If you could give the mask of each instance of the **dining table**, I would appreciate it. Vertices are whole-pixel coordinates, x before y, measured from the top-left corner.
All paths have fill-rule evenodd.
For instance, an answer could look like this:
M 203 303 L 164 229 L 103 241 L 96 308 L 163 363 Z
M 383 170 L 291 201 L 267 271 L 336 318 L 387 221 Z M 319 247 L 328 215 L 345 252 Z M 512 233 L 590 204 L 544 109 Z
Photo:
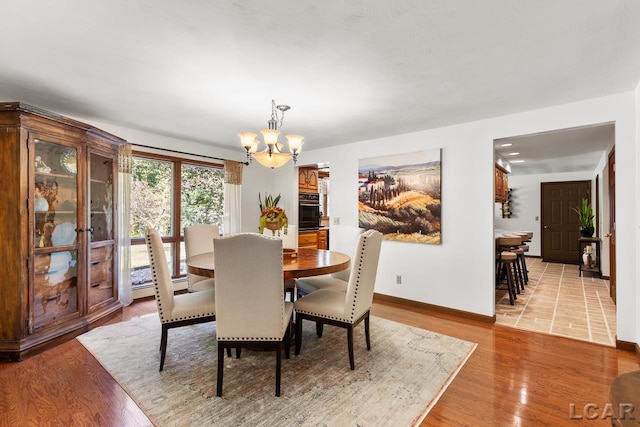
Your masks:
M 283 280 L 328 274 L 337 272 L 349 268 L 351 261 L 349 255 L 337 251 L 311 248 L 298 248 L 294 255 L 283 256 Z M 214 278 L 215 274 L 214 256 L 213 252 L 203 253 L 186 258 L 186 265 L 188 273 Z

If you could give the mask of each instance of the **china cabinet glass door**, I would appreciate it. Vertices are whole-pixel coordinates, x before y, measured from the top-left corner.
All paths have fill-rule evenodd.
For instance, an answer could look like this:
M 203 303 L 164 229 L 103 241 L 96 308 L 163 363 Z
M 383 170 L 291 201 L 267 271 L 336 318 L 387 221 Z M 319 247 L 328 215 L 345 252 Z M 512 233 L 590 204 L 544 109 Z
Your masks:
M 114 297 L 114 282 L 113 278 L 114 264 L 114 249 L 115 245 L 114 236 L 114 193 L 113 186 L 114 166 L 113 159 L 90 151 L 89 156 L 89 211 L 90 249 L 89 282 L 89 303 L 90 307 Z
M 76 147 L 34 138 L 33 169 L 33 210 L 33 253 L 34 267 L 32 330 L 55 322 L 80 312 L 78 289 L 80 247 L 77 236 L 79 212 L 78 205 L 78 151 Z

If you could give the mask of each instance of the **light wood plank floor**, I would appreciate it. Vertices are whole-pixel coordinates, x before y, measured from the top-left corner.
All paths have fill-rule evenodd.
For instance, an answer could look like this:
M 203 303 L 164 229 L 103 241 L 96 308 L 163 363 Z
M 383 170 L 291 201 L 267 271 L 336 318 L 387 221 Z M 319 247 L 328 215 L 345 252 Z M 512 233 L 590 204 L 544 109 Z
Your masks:
M 373 315 L 478 343 L 478 347 L 421 425 L 427 426 L 572 426 L 585 425 L 583 410 L 586 404 L 596 405 L 588 415 L 597 415 L 597 419 L 588 422 L 588 426 L 605 426 L 611 423 L 601 417 L 608 398 L 609 386 L 617 375 L 640 369 L 636 354 L 586 342 L 521 330 L 388 302 L 376 302 L 372 311 Z M 149 421 L 133 401 L 77 340 L 72 340 L 21 362 L 0 364 L 0 426 L 150 426 Z M 155 301 L 134 302 L 114 323 L 155 311 Z M 372 342 L 372 352 L 378 343 Z
M 504 284 L 496 290 L 496 323 L 521 329 L 557 335 L 611 346 L 615 346 L 616 332 L 616 308 L 609 294 L 609 282 L 586 272 L 580 277 L 577 265 L 542 262 L 540 258 L 526 258 L 529 272 L 529 283 L 518 297 L 514 305 L 510 305 Z

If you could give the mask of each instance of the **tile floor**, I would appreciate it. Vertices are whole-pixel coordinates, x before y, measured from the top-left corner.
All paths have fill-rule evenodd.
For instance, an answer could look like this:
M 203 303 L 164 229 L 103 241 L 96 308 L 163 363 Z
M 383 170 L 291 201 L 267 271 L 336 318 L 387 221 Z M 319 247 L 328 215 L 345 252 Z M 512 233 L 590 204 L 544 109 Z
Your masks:
M 529 274 L 529 283 L 518 297 L 513 307 L 509 302 L 506 285 L 502 284 L 496 291 L 496 323 L 517 328 L 574 338 L 615 347 L 616 325 L 616 310 L 615 305 L 609 295 L 609 281 L 594 277 L 589 273 L 584 273 L 581 278 L 578 274 L 578 265 L 547 263 L 535 258 L 526 258 Z

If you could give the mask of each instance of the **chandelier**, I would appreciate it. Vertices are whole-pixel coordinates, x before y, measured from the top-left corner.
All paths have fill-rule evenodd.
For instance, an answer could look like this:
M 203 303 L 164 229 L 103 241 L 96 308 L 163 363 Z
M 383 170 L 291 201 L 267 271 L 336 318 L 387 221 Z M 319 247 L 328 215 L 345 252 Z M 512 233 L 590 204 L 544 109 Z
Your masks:
M 291 108 L 287 105 L 277 105 L 272 99 L 272 111 L 271 118 L 268 122 L 268 128 L 260 130 L 266 147 L 263 151 L 258 151 L 261 140 L 257 139 L 257 134 L 252 132 L 242 132 L 238 133 L 241 144 L 247 153 L 247 159 L 250 163 L 254 158 L 262 165 L 272 169 L 285 165 L 291 158 L 296 164 L 297 156 L 301 151 L 304 137 L 300 135 L 288 134 L 286 136 L 289 148 L 289 153 L 282 152 L 283 144 L 278 142 L 278 137 L 281 132 L 277 129 L 283 125 L 284 113 Z

